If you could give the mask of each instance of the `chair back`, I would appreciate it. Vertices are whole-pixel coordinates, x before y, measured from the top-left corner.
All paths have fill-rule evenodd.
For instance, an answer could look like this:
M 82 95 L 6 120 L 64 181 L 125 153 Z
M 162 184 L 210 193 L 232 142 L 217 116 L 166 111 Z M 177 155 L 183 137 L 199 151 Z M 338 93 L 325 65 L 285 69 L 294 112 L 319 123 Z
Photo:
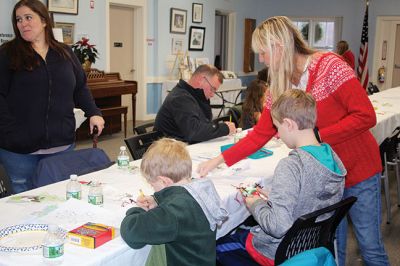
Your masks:
M 138 135 L 154 131 L 154 126 L 155 122 L 153 121 L 151 122 L 149 122 L 141 125 L 134 128 L 134 130 L 137 134 Z
M 357 199 L 356 197 L 350 197 L 337 203 L 327 207 L 299 217 L 288 231 L 279 245 L 276 252 L 275 259 L 275 265 L 280 265 L 286 260 L 304 251 L 319 247 L 326 247 L 333 255 L 335 254 L 334 247 L 334 241 L 336 229 L 340 222 L 345 216 L 351 207 Z M 318 217 L 332 213 L 333 212 L 329 218 L 321 221 L 317 220 Z
M 236 105 L 231 107 L 230 107 L 227 114 L 231 117 L 232 117 L 232 122 L 235 124 L 236 128 L 240 127 L 240 121 L 241 117 L 242 109 L 240 105 Z
M 388 137 L 381 143 L 379 147 L 380 149 L 380 154 L 383 168 L 385 165 L 386 161 L 390 162 L 397 158 L 399 153 L 398 152 L 400 141 L 400 126 L 397 126 L 399 127 L 395 128 L 390 137 Z M 386 153 L 386 157 L 385 159 L 385 155 Z
M 86 148 L 88 149 L 73 150 L 57 154 L 53 156 L 47 157 L 39 161 L 37 168 L 36 173 L 33 177 L 33 183 L 34 187 L 39 187 L 43 186 L 68 179 L 71 174 L 84 175 L 96 171 L 104 169 L 114 164 L 102 149 L 92 148 Z
M 368 94 L 371 95 L 375 93 L 379 92 L 379 88 L 371 82 L 369 82 L 367 89 Z
M 141 159 L 144 154 L 152 143 L 157 140 L 163 137 L 164 136 L 162 132 L 157 131 L 153 131 L 147 133 L 141 134 L 124 140 L 134 160 L 136 160 Z
M 0 198 L 6 197 L 12 195 L 13 193 L 11 184 L 10 179 L 3 165 L 1 163 L 0 166 Z

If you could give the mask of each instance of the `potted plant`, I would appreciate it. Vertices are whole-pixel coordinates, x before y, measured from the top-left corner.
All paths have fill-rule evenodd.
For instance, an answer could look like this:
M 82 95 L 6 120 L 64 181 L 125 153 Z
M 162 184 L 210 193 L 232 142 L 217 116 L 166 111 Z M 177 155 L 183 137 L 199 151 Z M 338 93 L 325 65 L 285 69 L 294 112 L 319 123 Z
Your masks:
M 72 46 L 73 51 L 82 65 L 82 66 L 85 70 L 89 70 L 91 66 L 92 63 L 95 63 L 96 59 L 97 57 L 98 59 L 98 52 L 94 45 L 89 44 L 89 39 L 82 37 L 82 39 L 74 44 Z

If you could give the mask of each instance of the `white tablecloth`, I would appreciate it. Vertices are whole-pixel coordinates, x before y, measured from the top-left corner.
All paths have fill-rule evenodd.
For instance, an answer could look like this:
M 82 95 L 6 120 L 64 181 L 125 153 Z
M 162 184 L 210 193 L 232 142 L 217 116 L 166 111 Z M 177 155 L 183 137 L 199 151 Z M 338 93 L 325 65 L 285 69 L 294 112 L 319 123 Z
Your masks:
M 398 126 L 400 126 L 400 86 L 395 88 L 389 89 L 369 96 L 371 102 L 374 107 L 376 114 L 377 119 L 377 123 L 375 127 L 371 129 L 371 131 L 378 143 L 381 144 L 385 138 L 389 137 L 394 129 Z
M 78 177 L 80 181 L 98 180 L 102 182 L 105 199 L 104 208 L 94 207 L 99 211 L 99 215 L 94 211 L 84 211 L 88 193 L 88 186 L 82 186 L 82 201 L 64 201 L 67 181 L 61 182 L 26 192 L 19 195 L 36 195 L 43 194 L 59 196 L 59 200 L 53 199 L 38 203 L 19 203 L 9 202 L 9 198 L 0 199 L 0 209 L 3 213 L 0 217 L 0 229 L 13 225 L 29 223 L 55 223 L 67 230 L 74 228 L 87 222 L 98 222 L 119 227 L 127 209 L 134 205 L 122 207 L 122 198 L 125 193 L 131 194 L 135 199 L 138 195 L 141 188 L 145 194 L 153 194 L 152 188 L 141 176 L 138 168 L 131 170 L 120 170 L 115 165 L 107 169 Z M 284 145 L 279 146 L 275 145 L 274 155 L 259 160 L 245 159 L 229 169 L 225 166 L 215 170 L 210 175 L 223 202 L 230 215 L 228 220 L 224 222 L 217 232 L 218 237 L 222 236 L 238 225 L 248 217 L 249 213 L 244 205 L 240 200 L 234 187 L 242 183 L 249 184 L 260 181 L 266 187 L 279 160 L 287 155 L 289 151 Z M 130 249 L 119 236 L 113 240 L 93 250 L 68 244 L 65 245 L 65 253 L 62 265 L 144 265 L 150 246 L 137 250 Z M 217 139 L 189 146 L 188 147 L 193 160 L 193 170 L 202 161 L 219 154 L 221 145 L 232 143 L 234 137 L 222 137 Z M 43 265 L 43 260 L 41 254 L 28 254 L 0 253 L 0 265 Z M 82 206 L 73 210 L 69 210 L 71 204 L 76 202 Z M 141 160 L 130 162 L 134 166 L 138 166 Z

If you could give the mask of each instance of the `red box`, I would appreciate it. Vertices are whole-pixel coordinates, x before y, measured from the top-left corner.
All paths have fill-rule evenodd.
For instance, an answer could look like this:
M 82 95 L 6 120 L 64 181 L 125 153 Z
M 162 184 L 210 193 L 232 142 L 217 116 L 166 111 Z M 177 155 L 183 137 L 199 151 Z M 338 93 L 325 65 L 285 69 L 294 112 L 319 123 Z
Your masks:
M 115 228 L 110 226 L 90 222 L 70 231 L 67 236 L 69 243 L 93 249 L 98 247 L 109 241 L 115 237 Z

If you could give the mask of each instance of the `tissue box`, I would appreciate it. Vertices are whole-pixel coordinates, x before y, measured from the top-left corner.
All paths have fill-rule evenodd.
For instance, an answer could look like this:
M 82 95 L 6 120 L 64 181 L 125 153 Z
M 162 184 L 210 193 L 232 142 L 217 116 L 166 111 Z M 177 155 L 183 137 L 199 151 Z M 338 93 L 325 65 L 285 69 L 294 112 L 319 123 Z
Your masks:
M 115 237 L 115 228 L 110 226 L 90 222 L 68 232 L 67 238 L 69 243 L 93 249 L 98 247 L 102 245 Z

